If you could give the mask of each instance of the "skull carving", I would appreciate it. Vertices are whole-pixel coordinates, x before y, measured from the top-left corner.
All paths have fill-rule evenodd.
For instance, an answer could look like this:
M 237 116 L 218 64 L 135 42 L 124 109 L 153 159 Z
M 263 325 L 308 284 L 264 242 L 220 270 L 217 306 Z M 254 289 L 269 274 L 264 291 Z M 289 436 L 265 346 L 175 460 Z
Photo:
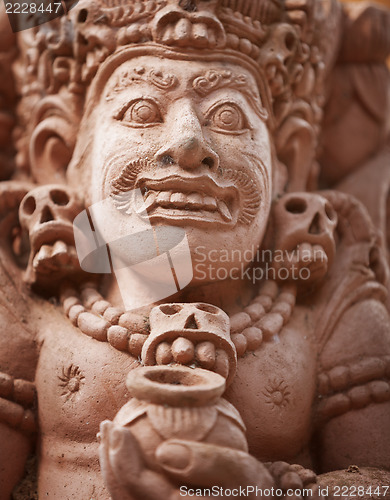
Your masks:
M 283 24 L 274 27 L 272 40 L 278 38 L 278 51 L 274 50 L 273 42 L 264 45 L 263 51 L 266 71 L 266 76 L 268 80 L 272 94 L 275 96 L 279 95 L 283 92 L 285 92 L 288 84 L 288 77 L 290 73 L 288 66 L 293 59 L 293 55 L 297 48 L 297 43 L 296 36 L 292 27 L 287 24 Z M 296 72 L 301 71 L 301 68 L 297 67 Z
M 201 303 L 175 303 L 159 305 L 153 308 L 149 317 L 151 332 L 142 349 L 142 360 L 145 365 L 150 365 L 175 363 L 191 365 L 195 364 L 219 373 L 225 377 L 228 384 L 234 375 L 236 369 L 237 357 L 234 345 L 230 338 L 230 323 L 228 315 L 217 307 L 209 304 Z
M 73 227 L 72 223 L 74 218 L 82 209 L 80 202 L 68 187 L 60 185 L 46 185 L 31 190 L 22 201 L 19 210 L 19 218 L 22 228 L 28 231 L 31 250 L 26 276 L 26 280 L 31 283 L 37 282 L 37 274 L 49 274 L 61 266 L 68 267 L 71 260 L 77 259 L 74 248 Z
M 273 213 L 275 229 L 275 249 L 292 254 L 293 259 L 285 259 L 289 262 L 297 264 L 303 263 L 303 265 L 315 262 L 315 272 L 312 279 L 324 276 L 332 262 L 335 254 L 335 244 L 334 233 L 337 223 L 337 214 L 328 200 L 320 195 L 311 193 L 289 193 L 284 196 L 275 204 Z

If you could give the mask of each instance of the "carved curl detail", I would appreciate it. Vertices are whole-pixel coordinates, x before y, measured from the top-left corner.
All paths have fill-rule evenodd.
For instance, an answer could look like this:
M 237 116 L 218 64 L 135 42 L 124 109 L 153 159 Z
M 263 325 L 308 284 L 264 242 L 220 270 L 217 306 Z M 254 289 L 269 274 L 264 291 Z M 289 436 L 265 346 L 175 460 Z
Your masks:
M 233 86 L 239 88 L 247 87 L 248 83 L 246 78 L 244 75 L 240 75 L 236 76 L 230 71 L 217 72 L 213 70 L 209 70 L 205 75 L 197 77 L 193 82 L 193 87 L 196 92 L 202 96 L 207 95 L 210 91 L 215 90 L 229 86 Z
M 193 82 L 193 88 L 202 98 L 212 91 L 228 87 L 240 89 L 245 94 L 247 94 L 255 107 L 257 112 L 261 118 L 265 121 L 268 119 L 268 112 L 261 104 L 257 96 L 250 91 L 250 85 L 248 85 L 248 81 L 245 75 L 241 74 L 239 75 L 235 75 L 230 71 L 222 71 L 218 72 L 214 70 L 210 70 L 204 75 L 197 77 Z
M 87 89 L 102 62 L 123 45 L 154 42 L 179 49 L 186 47 L 195 50 L 226 48 L 251 59 L 258 69 L 261 86 L 261 97 L 269 115 L 269 128 L 274 131 L 293 111 L 293 103 L 304 102 L 315 111 L 313 121 L 308 123 L 315 128 L 321 119 L 323 102 L 318 100 L 322 95 L 323 66 L 329 62 L 319 41 L 327 26 L 338 18 L 338 12 L 331 12 L 325 23 L 319 7 L 314 13 L 309 4 L 292 8 L 273 1 L 239 2 L 202 2 L 196 5 L 196 10 L 188 10 L 178 3 L 163 0 L 152 2 L 137 0 L 101 0 L 94 2 L 83 0 L 65 17 L 55 20 L 47 26 L 37 28 L 35 34 L 20 34 L 23 39 L 21 61 L 24 71 L 18 73 L 24 109 L 33 109 L 41 95 L 60 94 L 66 99 L 83 101 Z M 195 87 L 201 94 L 208 88 L 222 86 L 230 79 L 235 86 L 245 90 L 247 87 L 241 76 L 211 74 L 196 82 Z M 21 134 L 31 135 L 31 130 L 22 123 L 22 131 L 18 140 L 18 166 L 27 165 L 27 146 L 29 139 Z M 174 87 L 174 80 L 154 73 L 149 76 L 149 80 L 160 89 L 166 90 Z M 258 104 L 258 112 L 262 113 L 262 107 Z M 314 40 L 310 33 L 316 33 Z
M 146 73 L 145 72 L 145 68 L 141 67 L 135 69 L 133 73 L 126 72 L 120 76 L 118 82 L 114 88 L 114 92 L 118 92 L 127 88 L 129 84 L 137 82 L 145 82 L 150 83 L 159 89 L 167 91 L 174 89 L 178 85 L 179 81 L 177 77 L 171 74 L 165 74 L 159 70 L 152 70 Z

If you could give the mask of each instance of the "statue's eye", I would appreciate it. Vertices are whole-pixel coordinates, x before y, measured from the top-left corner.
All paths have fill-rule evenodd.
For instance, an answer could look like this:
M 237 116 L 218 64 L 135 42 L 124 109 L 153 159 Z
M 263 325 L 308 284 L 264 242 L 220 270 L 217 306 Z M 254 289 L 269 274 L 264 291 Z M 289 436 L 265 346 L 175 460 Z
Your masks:
M 163 121 L 157 104 L 152 99 L 139 99 L 132 102 L 120 111 L 115 118 L 131 126 L 137 127 L 157 125 Z
M 228 133 L 243 133 L 247 128 L 247 123 L 244 115 L 241 109 L 235 103 L 223 103 L 213 108 L 207 115 L 207 122 L 211 128 L 217 131 Z

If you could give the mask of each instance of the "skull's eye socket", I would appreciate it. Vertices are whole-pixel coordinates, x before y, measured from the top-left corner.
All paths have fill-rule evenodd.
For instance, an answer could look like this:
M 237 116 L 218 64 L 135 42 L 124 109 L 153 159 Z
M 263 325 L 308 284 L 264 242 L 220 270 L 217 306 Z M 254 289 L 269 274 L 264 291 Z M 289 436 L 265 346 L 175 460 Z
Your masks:
M 181 311 L 182 307 L 180 305 L 176 304 L 168 304 L 160 306 L 161 313 L 162 311 L 165 315 L 170 316 L 175 314 Z
M 213 306 L 214 305 L 200 303 L 196 305 L 197 309 L 198 309 L 201 311 L 206 312 L 212 314 L 217 314 L 219 311 L 217 307 Z
M 305 200 L 300 198 L 291 198 L 286 202 L 285 207 L 288 212 L 295 214 L 300 214 L 305 212 L 307 208 L 307 204 Z
M 206 117 L 207 123 L 210 127 L 216 131 L 224 133 L 241 133 L 248 129 L 247 124 L 243 111 L 234 103 L 226 102 L 216 106 L 210 110 Z
M 52 190 L 50 193 L 50 197 L 54 204 L 61 206 L 66 206 L 69 202 L 70 200 L 68 195 L 65 191 L 59 190 Z
M 335 222 L 337 219 L 337 215 L 335 211 L 332 206 L 328 203 L 326 203 L 325 206 L 325 212 L 328 218 L 331 222 Z
M 124 124 L 135 127 L 140 127 L 153 126 L 163 122 L 157 103 L 150 99 L 143 99 L 143 98 L 134 101 L 122 108 L 115 118 L 123 122 Z
M 30 196 L 23 201 L 22 211 L 27 215 L 32 215 L 34 212 L 36 208 L 36 203 L 35 199 L 31 196 Z

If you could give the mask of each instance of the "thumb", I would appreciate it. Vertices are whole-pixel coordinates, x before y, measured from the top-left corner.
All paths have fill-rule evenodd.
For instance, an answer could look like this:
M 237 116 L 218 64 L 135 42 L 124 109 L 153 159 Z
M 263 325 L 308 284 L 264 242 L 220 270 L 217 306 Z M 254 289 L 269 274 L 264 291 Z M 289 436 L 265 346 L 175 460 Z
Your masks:
M 201 487 L 210 487 L 216 485 L 226 487 L 236 487 L 240 485 L 259 485 L 263 488 L 269 488 L 273 486 L 274 482 L 270 474 L 263 464 L 250 455 L 242 451 L 216 445 L 173 439 L 163 443 L 156 449 L 156 458 L 161 466 L 175 481 Z

